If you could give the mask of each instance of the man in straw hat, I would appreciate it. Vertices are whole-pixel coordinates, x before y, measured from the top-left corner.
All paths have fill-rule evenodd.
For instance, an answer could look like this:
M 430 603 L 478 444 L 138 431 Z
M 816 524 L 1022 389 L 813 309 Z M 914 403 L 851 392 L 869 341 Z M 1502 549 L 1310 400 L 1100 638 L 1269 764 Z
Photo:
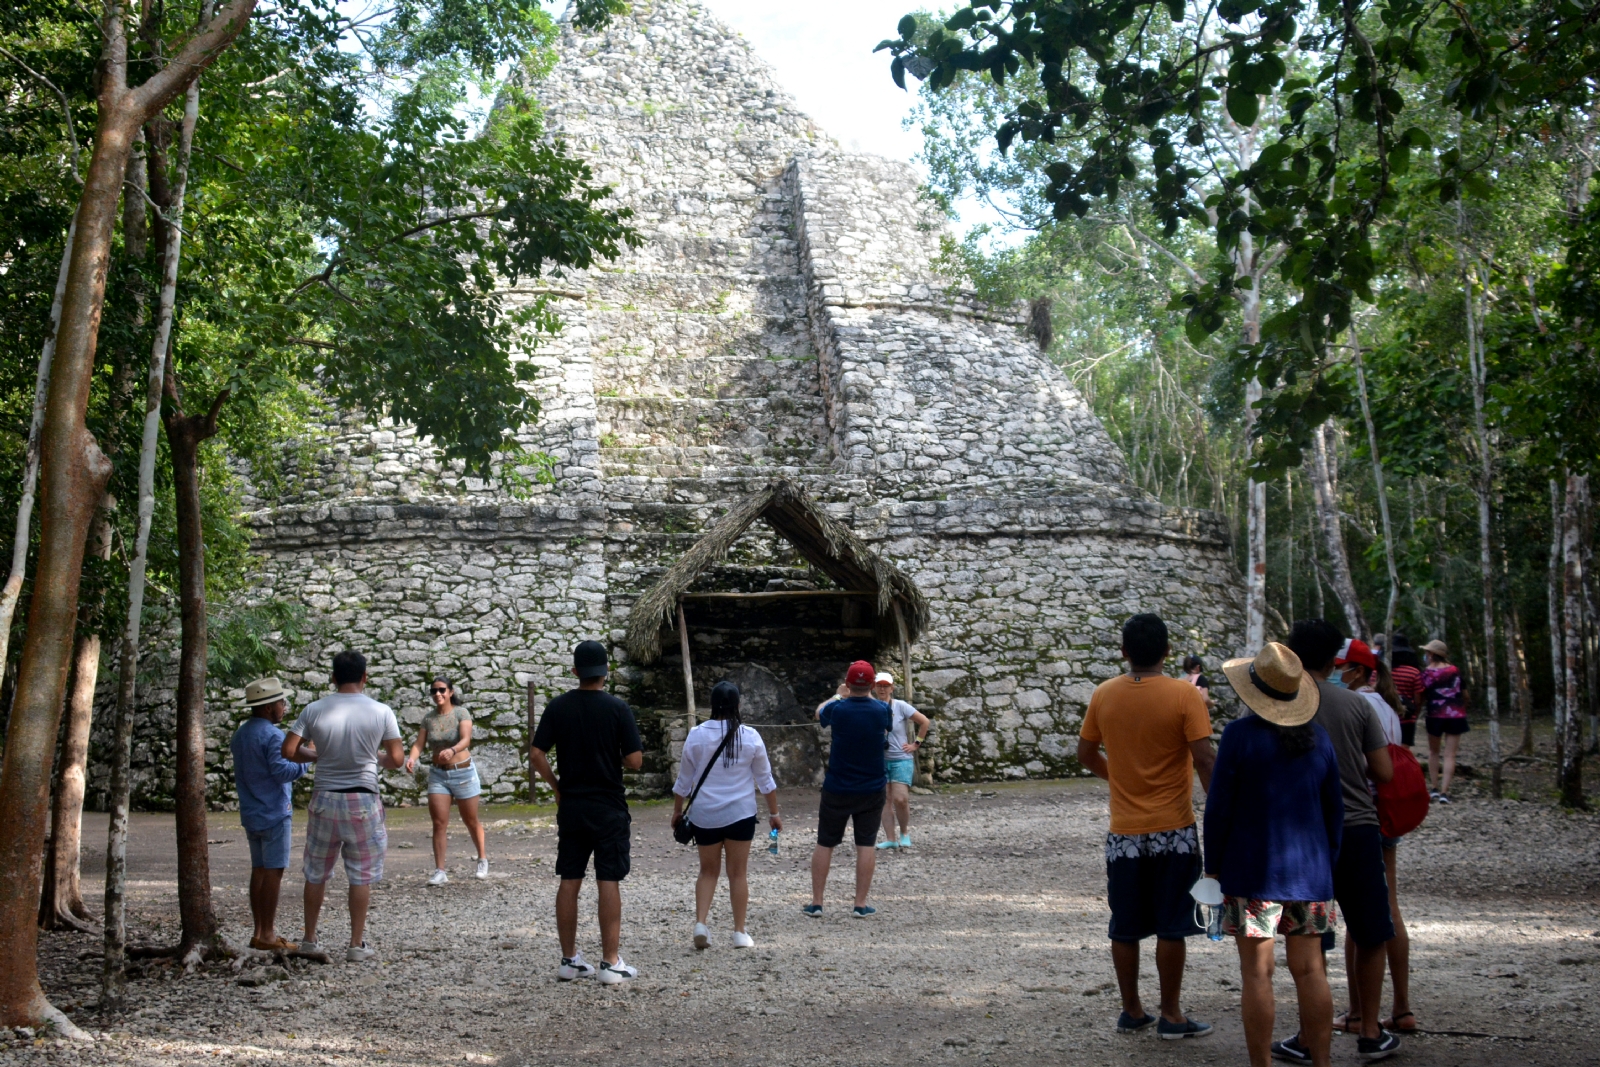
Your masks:
M 1167 627 L 1157 615 L 1146 613 L 1132 616 L 1122 629 L 1122 652 L 1130 672 L 1102 683 L 1092 694 L 1080 733 L 1077 757 L 1082 766 L 1110 783 L 1110 829 L 1106 842 L 1111 952 L 1123 1003 L 1117 1031 L 1129 1034 L 1156 1025 L 1160 1038 L 1170 1040 L 1209 1035 L 1212 1025 L 1185 1017 L 1179 1002 L 1186 952 L 1185 938 L 1203 932 L 1195 922 L 1190 889 L 1201 876 L 1200 845 L 1192 801 L 1192 777 L 1197 773 L 1203 787 L 1208 789 L 1214 757 L 1210 741 L 1211 723 L 1198 688 L 1161 672 L 1169 647 Z M 1145 1013 L 1138 989 L 1141 940 L 1157 937 L 1156 958 L 1160 989 L 1160 1019 Z
M 1235 937 L 1242 979 L 1242 1019 L 1251 1067 L 1267 1067 L 1276 1011 L 1272 985 L 1275 935 L 1284 936 L 1287 960 L 1297 991 L 1301 1030 L 1292 1045 L 1312 1063 L 1326 1066 L 1330 1052 L 1332 1001 L 1320 941 L 1336 922 L 1332 865 L 1340 847 L 1343 818 L 1342 789 L 1336 756 L 1326 732 L 1312 722 L 1322 700 L 1317 685 L 1290 648 L 1269 642 L 1256 657 L 1229 660 L 1222 669 L 1237 695 L 1253 712 L 1230 723 L 1223 733 L 1207 801 L 1204 825 L 1206 869 L 1223 896 L 1222 932 Z
M 1368 782 L 1385 783 L 1393 778 L 1393 767 L 1383 726 L 1371 704 L 1359 694 L 1328 681 L 1346 637 L 1336 628 L 1321 619 L 1295 622 L 1287 644 L 1315 680 L 1321 697 L 1314 722 L 1326 730 L 1338 760 L 1344 807 L 1344 830 L 1333 872 L 1334 892 L 1350 938 L 1355 944 L 1356 973 L 1352 985 L 1360 1000 L 1335 1022 L 1335 1028 L 1359 1034 L 1358 1058 L 1370 1062 L 1390 1057 L 1399 1049 L 1399 1039 L 1379 1026 L 1379 1009 L 1387 958 L 1387 943 L 1395 936 L 1377 811 Z M 1274 1045 L 1274 1055 L 1283 1060 L 1311 1062 L 1297 1036 Z
M 303 776 L 316 756 L 314 746 L 302 746 L 294 760 L 284 758 L 281 751 L 285 736 L 278 726 L 288 710 L 285 691 L 277 677 L 263 677 L 246 685 L 245 702 L 253 714 L 238 727 L 230 742 L 242 824 L 247 837 L 252 868 L 248 895 L 255 929 L 249 946 L 265 951 L 292 951 L 297 947 L 280 937 L 274 929 L 282 878 L 290 859 L 292 822 L 291 784 Z

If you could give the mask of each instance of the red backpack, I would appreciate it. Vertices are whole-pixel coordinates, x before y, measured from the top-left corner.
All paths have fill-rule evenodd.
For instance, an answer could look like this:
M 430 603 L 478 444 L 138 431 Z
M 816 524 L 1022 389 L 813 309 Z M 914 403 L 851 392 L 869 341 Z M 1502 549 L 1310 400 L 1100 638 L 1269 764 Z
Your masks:
M 1376 786 L 1376 802 L 1382 835 L 1389 838 L 1398 838 L 1420 826 L 1429 812 L 1430 800 L 1426 780 L 1419 763 L 1410 749 L 1404 746 L 1390 744 L 1388 750 L 1393 766 L 1393 776 L 1390 781 Z

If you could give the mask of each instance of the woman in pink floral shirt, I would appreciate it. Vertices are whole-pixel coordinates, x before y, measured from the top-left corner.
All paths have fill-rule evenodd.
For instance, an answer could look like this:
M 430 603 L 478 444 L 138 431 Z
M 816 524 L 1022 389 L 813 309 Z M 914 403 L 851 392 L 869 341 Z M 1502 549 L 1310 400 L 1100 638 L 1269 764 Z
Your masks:
M 1460 670 L 1448 662 L 1449 649 L 1442 640 L 1432 640 L 1422 647 L 1428 663 L 1422 674 L 1422 706 L 1425 713 L 1429 747 L 1429 776 L 1432 800 L 1442 803 L 1450 803 L 1449 794 L 1455 772 L 1457 753 L 1461 737 L 1469 728 L 1466 712 L 1466 695 Z M 1442 778 L 1439 770 L 1442 756 Z

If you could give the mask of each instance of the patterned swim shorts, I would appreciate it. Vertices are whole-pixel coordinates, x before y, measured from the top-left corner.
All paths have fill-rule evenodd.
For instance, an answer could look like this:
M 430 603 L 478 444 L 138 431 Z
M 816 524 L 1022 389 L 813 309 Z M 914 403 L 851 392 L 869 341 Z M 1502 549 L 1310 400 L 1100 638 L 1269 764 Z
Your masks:
M 1334 900 L 1277 902 L 1229 896 L 1225 898 L 1222 922 L 1223 932 L 1231 937 L 1241 935 L 1253 939 L 1272 939 L 1276 933 L 1286 936 L 1317 936 L 1331 932 L 1337 920 L 1336 907 Z
M 315 791 L 311 798 L 303 858 L 305 882 L 323 885 L 331 876 L 335 861 L 342 856 L 349 885 L 368 885 L 382 880 L 387 841 L 385 811 L 380 797 L 376 793 Z

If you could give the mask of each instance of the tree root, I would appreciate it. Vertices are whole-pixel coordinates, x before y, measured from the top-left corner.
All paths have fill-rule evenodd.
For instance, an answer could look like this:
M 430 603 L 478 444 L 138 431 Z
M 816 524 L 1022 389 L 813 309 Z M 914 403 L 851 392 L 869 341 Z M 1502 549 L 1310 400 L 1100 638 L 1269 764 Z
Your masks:
M 36 999 L 29 1013 L 36 1026 L 48 1026 L 57 1034 L 66 1039 L 78 1042 L 92 1043 L 95 1039 L 91 1034 L 81 1029 L 64 1013 L 57 1008 L 41 995 Z
M 101 926 L 83 916 L 76 915 L 71 910 L 57 906 L 50 914 L 41 916 L 40 928 L 46 930 L 70 930 L 80 933 L 100 936 L 103 932 Z

